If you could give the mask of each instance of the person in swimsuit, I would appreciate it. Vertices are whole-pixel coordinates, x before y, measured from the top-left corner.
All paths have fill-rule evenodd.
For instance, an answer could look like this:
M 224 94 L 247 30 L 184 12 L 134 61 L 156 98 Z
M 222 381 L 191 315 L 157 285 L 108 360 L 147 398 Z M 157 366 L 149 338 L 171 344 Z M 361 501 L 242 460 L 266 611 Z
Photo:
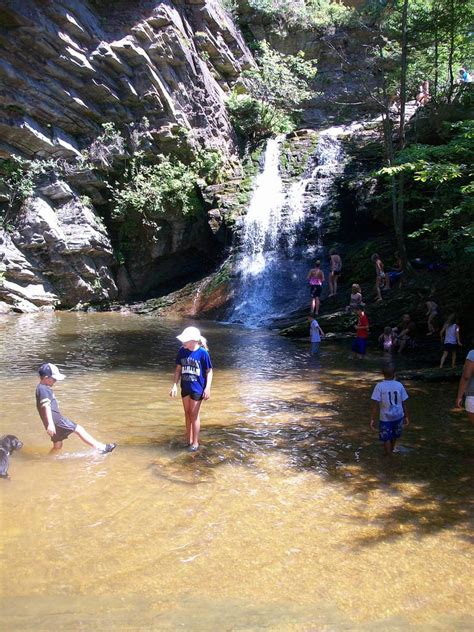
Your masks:
M 324 272 L 320 268 L 320 262 L 318 259 L 315 263 L 315 267 L 310 270 L 307 277 L 309 284 L 310 288 L 311 300 L 311 314 L 315 315 L 319 315 L 320 302 L 320 298 L 322 290 L 322 286 L 325 280 Z
M 382 288 L 389 289 L 390 287 L 388 276 L 385 274 L 383 262 L 378 254 L 374 253 L 371 258 L 372 262 L 376 265 L 375 266 L 376 277 L 375 288 L 377 296 L 377 302 L 382 301 L 382 296 L 381 292 Z
M 330 259 L 329 289 L 330 289 L 329 297 L 336 296 L 337 292 L 338 278 L 342 271 L 342 260 L 336 249 L 333 248 L 329 251 Z

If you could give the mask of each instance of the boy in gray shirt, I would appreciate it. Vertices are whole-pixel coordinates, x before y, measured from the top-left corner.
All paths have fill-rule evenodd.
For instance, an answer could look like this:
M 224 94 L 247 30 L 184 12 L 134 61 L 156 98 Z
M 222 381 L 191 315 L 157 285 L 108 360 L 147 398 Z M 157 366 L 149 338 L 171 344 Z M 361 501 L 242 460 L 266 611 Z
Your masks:
M 112 452 L 117 445 L 113 443 L 105 444 L 98 441 L 93 437 L 81 426 L 66 418 L 60 413 L 58 403 L 54 395 L 52 388 L 56 382 L 65 379 L 65 375 L 61 374 L 57 366 L 50 363 L 45 363 L 40 366 L 38 370 L 40 377 L 40 381 L 36 389 L 36 403 L 39 414 L 45 428 L 53 443 L 53 449 L 61 449 L 64 441 L 71 433 L 75 433 L 88 445 L 93 447 L 103 454 Z

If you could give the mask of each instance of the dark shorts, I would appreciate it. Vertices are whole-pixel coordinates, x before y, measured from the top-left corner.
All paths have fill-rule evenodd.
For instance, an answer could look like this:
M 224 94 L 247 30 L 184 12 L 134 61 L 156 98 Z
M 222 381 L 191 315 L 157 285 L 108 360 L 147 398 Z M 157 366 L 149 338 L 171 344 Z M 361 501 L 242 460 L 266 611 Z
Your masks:
M 445 343 L 444 345 L 444 349 L 445 351 L 452 352 L 457 351 L 458 347 L 458 345 L 457 344 L 449 343 Z
M 322 285 L 317 285 L 313 286 L 310 286 L 310 291 L 312 298 L 317 298 L 321 296 L 322 289 Z
M 342 270 L 334 270 L 330 272 L 334 275 L 332 276 L 339 276 L 342 272 Z
M 189 396 L 192 400 L 197 401 L 203 400 L 203 393 L 189 392 L 184 393 L 186 392 L 181 391 L 181 397 L 183 398 Z
M 379 421 L 379 437 L 382 442 L 398 439 L 402 433 L 403 422 L 403 418 L 393 421 Z
M 50 438 L 53 443 L 62 441 L 68 438 L 68 436 L 76 430 L 77 424 L 70 420 L 66 418 L 61 418 L 61 420 L 55 422 L 56 434 Z
M 367 344 L 367 340 L 366 338 L 362 338 L 356 337 L 353 342 L 352 345 L 352 352 L 353 352 L 360 355 L 365 355 L 366 351 Z

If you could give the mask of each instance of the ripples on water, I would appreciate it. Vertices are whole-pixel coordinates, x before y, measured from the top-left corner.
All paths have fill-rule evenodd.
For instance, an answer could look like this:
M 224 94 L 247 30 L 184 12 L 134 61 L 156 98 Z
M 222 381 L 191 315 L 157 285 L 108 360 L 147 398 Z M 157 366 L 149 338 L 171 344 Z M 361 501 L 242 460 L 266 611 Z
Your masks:
M 403 438 L 400 453 L 386 461 L 375 434 L 368 429 L 369 398 L 381 358 L 355 365 L 347 359 L 347 348 L 323 342 L 319 357 L 309 357 L 307 344 L 288 341 L 266 332 L 199 323 L 210 344 L 216 370 L 212 399 L 203 405 L 202 449 L 194 456 L 182 448 L 183 421 L 180 402 L 168 399 L 181 323 L 123 314 L 43 314 L 5 318 L 0 323 L 3 343 L 0 364 L 3 387 L 1 431 L 19 434 L 26 446 L 11 458 L 12 482 L 2 485 L 3 554 L 9 580 L 3 582 L 4 614 L 9 630 L 92 629 L 216 629 L 335 630 L 380 628 L 389 630 L 421 625 L 425 629 L 467 629 L 470 624 L 470 588 L 469 530 L 471 513 L 472 430 L 463 416 L 450 412 L 457 385 L 409 385 L 413 423 Z M 97 455 L 72 436 L 59 456 L 48 456 L 49 443 L 34 408 L 35 370 L 44 359 L 57 362 L 69 377 L 55 389 L 63 411 L 100 438 L 117 441 L 120 447 L 110 456 Z

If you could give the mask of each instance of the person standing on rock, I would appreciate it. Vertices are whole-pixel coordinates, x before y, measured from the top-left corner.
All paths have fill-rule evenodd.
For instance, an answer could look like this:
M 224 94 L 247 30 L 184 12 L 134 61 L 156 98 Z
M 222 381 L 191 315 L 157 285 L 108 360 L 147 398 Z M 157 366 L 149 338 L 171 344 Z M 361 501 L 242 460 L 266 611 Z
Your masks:
M 338 279 L 342 271 L 342 260 L 336 249 L 333 248 L 329 251 L 330 259 L 329 289 L 330 289 L 329 297 L 336 296 L 337 293 Z
M 445 360 L 451 351 L 452 368 L 454 368 L 456 364 L 457 349 L 461 346 L 460 335 L 460 329 L 457 320 L 456 314 L 452 313 L 444 324 L 440 332 L 440 337 L 442 342 L 444 337 L 444 350 L 440 362 L 440 368 L 443 368 Z
M 320 298 L 322 290 L 322 286 L 325 280 L 324 272 L 320 268 L 320 262 L 318 259 L 315 263 L 315 267 L 310 270 L 307 277 L 309 283 L 311 296 L 311 315 L 319 315 L 320 302 Z
M 388 278 L 385 273 L 384 266 L 383 262 L 378 254 L 374 253 L 371 258 L 372 261 L 375 265 L 376 278 L 375 287 L 377 297 L 376 301 L 379 302 L 383 300 L 381 292 L 382 288 L 387 289 L 390 287 Z
M 183 344 L 177 353 L 174 383 L 169 393 L 170 397 L 176 397 L 178 384 L 181 383 L 181 394 L 185 418 L 186 438 L 189 451 L 194 452 L 198 450 L 199 446 L 200 420 L 200 410 L 202 401 L 210 399 L 213 374 L 213 368 L 207 345 L 207 341 L 196 327 L 188 327 L 176 338 Z

